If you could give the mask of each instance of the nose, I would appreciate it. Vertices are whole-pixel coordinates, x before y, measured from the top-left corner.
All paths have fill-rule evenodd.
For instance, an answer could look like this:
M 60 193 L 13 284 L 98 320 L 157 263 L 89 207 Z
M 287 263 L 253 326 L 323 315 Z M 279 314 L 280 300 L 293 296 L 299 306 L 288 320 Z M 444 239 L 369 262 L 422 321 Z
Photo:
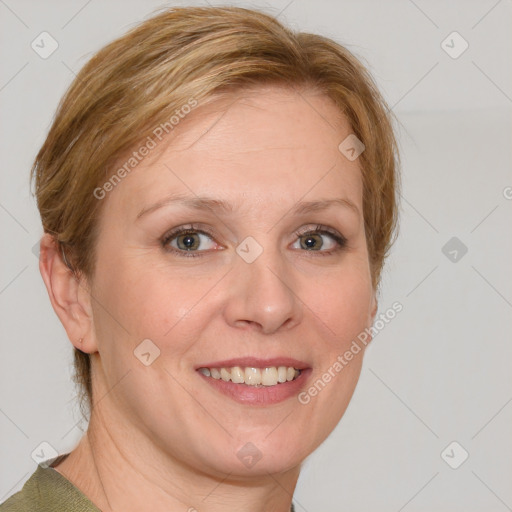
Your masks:
M 230 273 L 229 294 L 224 313 L 227 322 L 230 326 L 238 328 L 253 328 L 264 334 L 270 334 L 284 328 L 289 329 L 301 322 L 303 311 L 303 306 L 294 289 L 293 274 L 290 268 L 286 268 L 286 262 L 279 256 L 278 251 L 265 250 L 253 263 L 248 263 L 238 256 L 235 264 L 236 268 Z

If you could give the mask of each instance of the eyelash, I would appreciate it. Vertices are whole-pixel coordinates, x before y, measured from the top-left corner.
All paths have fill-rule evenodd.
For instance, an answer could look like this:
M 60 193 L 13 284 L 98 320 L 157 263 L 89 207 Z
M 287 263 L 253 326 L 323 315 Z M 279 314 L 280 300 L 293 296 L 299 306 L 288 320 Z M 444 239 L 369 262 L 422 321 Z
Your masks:
M 169 252 L 174 253 L 182 257 L 202 257 L 204 252 L 209 251 L 188 251 L 177 249 L 168 245 L 169 242 L 180 235 L 191 234 L 204 234 L 214 239 L 213 233 L 206 229 L 201 229 L 192 224 L 188 227 L 181 227 L 165 234 L 161 240 L 161 244 L 164 249 Z M 299 230 L 294 233 L 299 238 L 306 235 L 319 234 L 328 235 L 338 244 L 337 248 L 326 251 L 303 251 L 316 253 L 320 256 L 328 256 L 341 251 L 345 249 L 347 245 L 347 239 L 342 235 L 323 225 L 317 225 L 315 229 Z

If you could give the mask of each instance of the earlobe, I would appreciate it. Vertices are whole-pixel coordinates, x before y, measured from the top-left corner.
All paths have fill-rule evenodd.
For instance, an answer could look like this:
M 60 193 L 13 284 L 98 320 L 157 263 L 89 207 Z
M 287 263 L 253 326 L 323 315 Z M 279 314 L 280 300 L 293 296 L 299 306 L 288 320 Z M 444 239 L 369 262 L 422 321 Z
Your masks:
M 90 295 L 80 280 L 66 264 L 60 250 L 60 246 L 52 235 L 45 233 L 40 241 L 40 255 L 39 268 L 53 308 L 60 320 L 72 344 L 83 352 L 92 353 L 97 351 L 93 329 L 92 310 L 90 306 Z

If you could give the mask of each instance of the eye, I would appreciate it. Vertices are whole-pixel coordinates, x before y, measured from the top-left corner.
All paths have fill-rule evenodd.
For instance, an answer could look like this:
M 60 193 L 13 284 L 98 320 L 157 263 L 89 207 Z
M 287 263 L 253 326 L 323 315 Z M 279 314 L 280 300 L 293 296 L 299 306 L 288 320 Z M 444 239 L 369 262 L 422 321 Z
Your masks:
M 328 255 L 341 250 L 345 248 L 347 241 L 345 237 L 336 231 L 318 224 L 314 230 L 298 231 L 294 234 L 300 239 L 295 243 L 299 243 L 299 248 L 304 249 L 309 252 L 319 252 L 323 255 Z M 327 247 L 322 237 L 326 237 L 331 240 L 327 242 Z
M 215 249 L 216 244 L 213 241 L 211 234 L 205 230 L 196 228 L 192 224 L 191 226 L 178 228 L 166 234 L 163 238 L 161 242 L 164 249 L 178 254 L 185 257 L 190 257 L 201 256 L 193 253 L 202 251 Z
M 162 237 L 161 244 L 166 251 L 185 257 L 197 257 L 202 256 L 204 251 L 218 250 L 218 246 L 213 239 L 213 235 L 206 229 L 192 225 L 176 228 Z M 315 229 L 307 228 L 294 233 L 300 239 L 294 243 L 300 245 L 294 249 L 303 249 L 307 252 L 314 252 L 324 256 L 332 254 L 342 250 L 346 247 L 347 241 L 345 237 L 336 231 L 321 225 L 317 225 Z M 327 244 L 325 241 L 327 237 Z

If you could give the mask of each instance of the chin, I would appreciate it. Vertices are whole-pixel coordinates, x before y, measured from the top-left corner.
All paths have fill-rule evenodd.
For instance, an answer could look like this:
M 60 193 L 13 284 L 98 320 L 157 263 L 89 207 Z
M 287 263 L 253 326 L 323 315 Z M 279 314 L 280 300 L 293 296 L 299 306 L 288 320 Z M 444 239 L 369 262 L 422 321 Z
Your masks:
M 277 429 L 272 432 L 276 425 L 271 428 L 261 429 L 246 435 L 237 433 L 236 438 L 228 439 L 221 452 L 215 451 L 215 459 L 209 462 L 215 466 L 217 471 L 226 474 L 237 475 L 241 478 L 264 476 L 286 472 L 299 467 L 307 456 L 320 444 L 323 439 L 311 439 L 311 431 L 306 437 L 304 433 L 307 429 L 302 425 L 302 432 L 298 431 L 291 432 L 282 426 L 277 426 Z
M 268 451 L 264 446 L 262 451 L 254 443 L 248 442 L 240 450 L 231 452 L 230 456 L 226 457 L 221 466 L 216 468 L 221 472 L 225 474 L 229 473 L 233 476 L 237 476 L 242 479 L 249 478 L 266 477 L 270 474 L 283 474 L 296 468 L 298 470 L 303 461 L 309 454 L 304 451 L 304 447 L 299 443 L 281 447 L 281 450 Z

